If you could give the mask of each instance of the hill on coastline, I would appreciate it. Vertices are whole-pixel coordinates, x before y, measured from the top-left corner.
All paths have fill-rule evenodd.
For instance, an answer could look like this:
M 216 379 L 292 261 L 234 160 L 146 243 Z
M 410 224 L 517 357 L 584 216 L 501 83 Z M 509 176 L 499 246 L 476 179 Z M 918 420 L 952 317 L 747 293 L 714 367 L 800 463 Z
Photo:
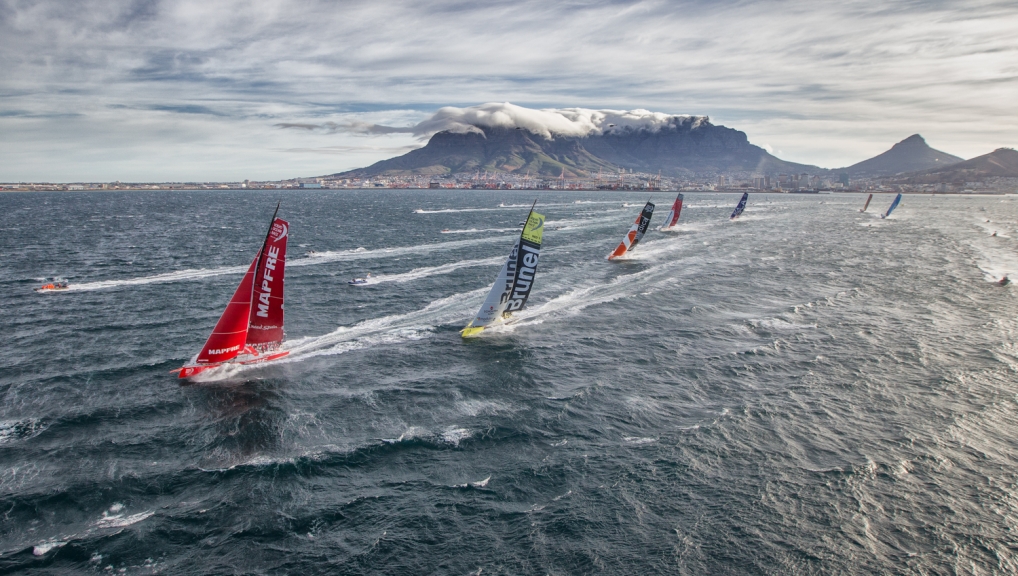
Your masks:
M 963 184 L 967 182 L 976 182 L 996 177 L 1007 178 L 1018 178 L 1018 151 L 1010 148 L 999 148 L 990 153 L 961 162 L 947 166 L 924 171 L 909 175 L 908 181 L 914 183 L 942 183 Z
M 902 173 L 919 171 L 943 167 L 962 162 L 962 158 L 937 150 L 929 146 L 923 137 L 918 134 L 914 134 L 892 146 L 889 150 L 874 157 L 855 164 L 841 170 L 853 177 L 878 177 L 891 176 Z

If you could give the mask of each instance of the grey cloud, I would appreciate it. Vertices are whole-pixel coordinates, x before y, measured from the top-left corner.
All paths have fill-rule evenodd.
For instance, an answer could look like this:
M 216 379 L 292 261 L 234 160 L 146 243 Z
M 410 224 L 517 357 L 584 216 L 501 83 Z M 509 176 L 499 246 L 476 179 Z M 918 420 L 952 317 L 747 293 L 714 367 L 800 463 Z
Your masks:
M 277 123 L 273 126 L 284 129 L 319 130 L 329 133 L 346 133 L 364 135 L 376 135 L 406 133 L 415 133 L 415 127 L 399 128 L 355 120 L 338 122 L 330 121 L 319 124 L 299 123 Z
M 319 148 L 293 148 L 281 149 L 282 151 L 290 153 L 340 155 L 352 153 L 381 153 L 393 155 L 404 154 L 421 146 L 408 145 L 406 146 L 378 147 L 372 146 L 331 146 Z
M 651 109 L 711 116 L 717 124 L 733 121 L 754 140 L 785 151 L 792 160 L 842 166 L 918 130 L 928 137 L 956 141 L 963 156 L 1015 143 L 1018 117 L 1012 110 L 1018 5 L 996 0 L 867 2 L 860 0 L 801 2 L 778 1 L 672 2 L 662 0 L 547 3 L 535 0 L 483 3 L 437 0 L 383 3 L 354 0 L 340 4 L 323 0 L 81 0 L 0 0 L 0 51 L 5 72 L 0 78 L 0 106 L 27 114 L 0 116 L 0 140 L 13 137 L 6 123 L 70 112 L 158 142 L 175 117 L 228 121 L 216 127 L 233 133 L 239 155 L 263 134 L 246 121 L 256 117 L 277 134 L 311 139 L 350 136 L 413 140 L 427 135 L 429 114 L 407 112 L 508 101 L 534 108 Z M 75 136 L 57 122 L 37 135 L 39 150 L 48 149 L 46 137 L 73 149 Z M 134 113 L 108 118 L 98 113 L 114 104 L 153 115 L 144 121 Z M 839 143 L 820 149 L 812 141 L 836 137 Z M 95 158 L 93 142 L 80 157 Z M 354 110 L 355 103 L 370 103 L 370 110 Z M 287 171 L 289 156 L 276 164 Z

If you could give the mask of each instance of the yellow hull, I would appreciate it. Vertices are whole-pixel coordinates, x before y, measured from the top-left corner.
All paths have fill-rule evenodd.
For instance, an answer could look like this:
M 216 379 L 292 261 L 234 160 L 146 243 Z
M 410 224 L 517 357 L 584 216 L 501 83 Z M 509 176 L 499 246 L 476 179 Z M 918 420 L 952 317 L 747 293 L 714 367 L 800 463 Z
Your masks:
M 486 327 L 475 327 L 469 326 L 461 330 L 460 334 L 462 338 L 468 338 L 475 337 L 481 333 Z

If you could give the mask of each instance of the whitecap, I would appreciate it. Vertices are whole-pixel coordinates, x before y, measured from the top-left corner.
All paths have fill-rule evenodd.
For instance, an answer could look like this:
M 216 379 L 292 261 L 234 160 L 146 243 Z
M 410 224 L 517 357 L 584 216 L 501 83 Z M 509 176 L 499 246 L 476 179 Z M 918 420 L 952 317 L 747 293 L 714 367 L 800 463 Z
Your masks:
M 483 488 L 487 486 L 491 479 L 490 475 L 482 480 L 474 482 L 459 484 L 452 486 L 455 488 L 465 488 L 469 487 L 478 488 Z
M 412 440 L 424 436 L 429 435 L 429 433 L 426 429 L 419 427 L 411 426 L 401 434 L 398 438 L 392 439 L 382 439 L 383 442 L 390 444 L 394 444 Z
M 472 432 L 464 428 L 451 428 L 443 432 L 441 436 L 445 442 L 458 446 L 461 441 L 471 436 Z
M 109 515 L 105 512 L 102 517 L 93 524 L 99 528 L 119 528 L 132 525 L 142 521 L 154 515 L 154 511 L 146 511 L 135 514 L 126 516 L 119 514 Z
M 623 437 L 623 439 L 626 443 L 634 445 L 643 445 L 653 443 L 657 441 L 657 438 L 643 437 Z
M 52 550 L 63 546 L 68 543 L 65 541 L 50 541 L 34 546 L 33 548 L 33 552 L 32 552 L 34 556 L 42 556 Z

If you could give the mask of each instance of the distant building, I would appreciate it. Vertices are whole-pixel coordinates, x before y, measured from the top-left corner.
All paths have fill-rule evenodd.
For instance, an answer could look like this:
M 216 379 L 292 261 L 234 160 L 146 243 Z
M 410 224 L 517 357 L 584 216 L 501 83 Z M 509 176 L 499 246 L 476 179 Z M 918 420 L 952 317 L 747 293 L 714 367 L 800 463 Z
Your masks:
M 847 173 L 841 173 L 839 176 L 839 183 L 840 183 L 845 186 L 849 186 L 850 182 L 849 174 Z
M 718 177 L 718 188 L 722 188 L 726 186 L 726 177 L 722 175 Z
M 319 183 L 300 183 L 298 188 L 307 189 L 319 189 L 323 186 Z

